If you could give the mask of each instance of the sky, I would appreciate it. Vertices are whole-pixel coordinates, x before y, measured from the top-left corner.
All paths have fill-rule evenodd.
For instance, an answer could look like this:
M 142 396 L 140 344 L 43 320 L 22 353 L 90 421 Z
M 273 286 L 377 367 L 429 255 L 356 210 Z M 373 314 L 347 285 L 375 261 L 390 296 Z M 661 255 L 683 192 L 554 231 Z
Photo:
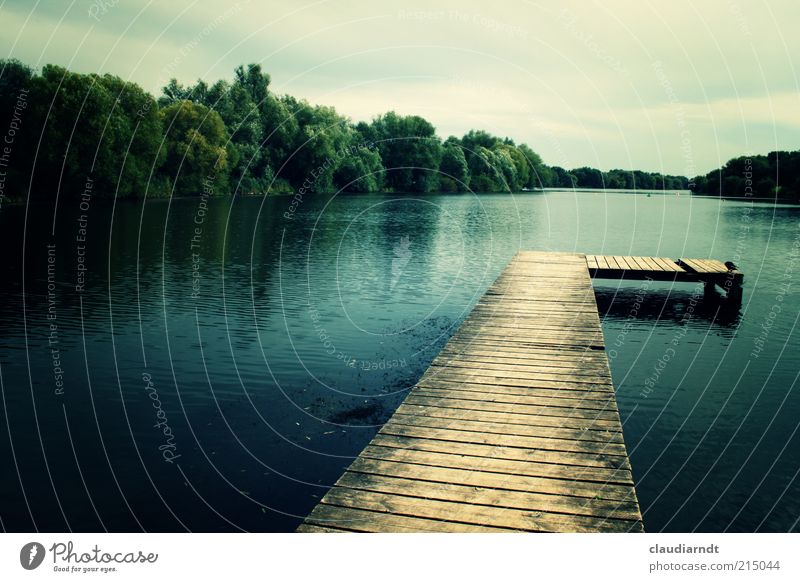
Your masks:
M 607 1 L 392 1 L 319 0 L 309 1 L 205 0 L 136 1 L 130 0 L 0 0 L 0 58 L 16 58 L 37 68 L 52 62 L 80 72 L 112 73 L 138 83 L 156 95 L 172 76 L 185 83 L 231 77 L 233 69 L 241 63 L 259 63 L 272 78 L 271 90 L 331 106 L 357 122 L 390 110 L 429 118 L 443 138 L 476 128 L 529 144 L 551 166 L 639 169 L 691 176 L 706 173 L 734 156 L 800 149 L 800 37 L 797 33 L 800 11 L 797 0 Z

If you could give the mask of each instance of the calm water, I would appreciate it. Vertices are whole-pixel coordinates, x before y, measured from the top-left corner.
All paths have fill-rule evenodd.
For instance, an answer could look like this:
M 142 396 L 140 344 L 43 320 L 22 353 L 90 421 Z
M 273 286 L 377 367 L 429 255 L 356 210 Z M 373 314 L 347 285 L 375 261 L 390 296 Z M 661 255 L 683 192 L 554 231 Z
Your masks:
M 597 282 L 596 290 L 646 529 L 653 531 L 797 531 L 800 514 L 799 346 L 800 209 L 683 197 L 580 193 L 508 195 L 355 196 L 305 201 L 289 214 L 291 198 L 212 200 L 205 209 L 197 200 L 95 203 L 82 212 L 75 201 L 63 201 L 58 211 L 5 206 L 0 211 L 4 272 L 0 286 L 0 371 L 3 375 L 0 426 L 0 518 L 6 530 L 230 530 L 289 531 L 308 512 L 388 417 L 492 281 L 519 248 L 613 254 L 733 258 L 746 274 L 742 310 L 725 308 L 690 285 Z

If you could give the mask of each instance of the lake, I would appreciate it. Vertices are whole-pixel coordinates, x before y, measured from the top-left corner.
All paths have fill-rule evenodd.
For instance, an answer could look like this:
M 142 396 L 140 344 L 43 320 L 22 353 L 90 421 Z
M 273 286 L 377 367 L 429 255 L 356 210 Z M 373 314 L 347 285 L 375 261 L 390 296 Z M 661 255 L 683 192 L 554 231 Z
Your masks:
M 595 288 L 639 498 L 647 531 L 797 531 L 800 514 L 799 349 L 800 208 L 685 196 L 579 192 L 549 192 L 512 195 L 343 195 L 293 201 L 292 197 L 104 202 L 61 199 L 58 208 L 4 206 L 0 212 L 0 234 L 5 261 L 0 304 L 0 471 L 0 521 L 8 531 L 292 531 L 374 435 L 518 249 L 733 260 L 746 275 L 741 309 L 704 296 L 694 284 L 595 281 Z

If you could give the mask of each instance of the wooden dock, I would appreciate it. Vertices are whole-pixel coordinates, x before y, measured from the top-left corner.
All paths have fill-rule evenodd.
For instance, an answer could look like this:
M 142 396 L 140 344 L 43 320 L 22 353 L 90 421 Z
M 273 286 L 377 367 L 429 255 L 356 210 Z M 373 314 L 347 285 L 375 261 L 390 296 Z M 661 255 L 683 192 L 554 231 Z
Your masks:
M 559 532 L 641 532 L 643 525 L 624 439 L 590 275 L 632 278 L 667 271 L 674 278 L 709 265 L 684 261 L 686 267 L 654 258 L 589 256 L 547 252 L 520 252 L 497 279 L 386 424 L 298 528 L 302 532 L 491 532 L 514 531 Z
M 708 259 L 682 259 L 674 260 L 666 258 L 653 257 L 596 255 L 586 255 L 586 260 L 590 275 L 594 278 L 627 279 L 651 279 L 656 281 L 703 282 L 709 292 L 716 285 L 723 289 L 731 299 L 740 300 L 742 291 L 743 275 L 733 263 L 724 263 L 718 260 Z

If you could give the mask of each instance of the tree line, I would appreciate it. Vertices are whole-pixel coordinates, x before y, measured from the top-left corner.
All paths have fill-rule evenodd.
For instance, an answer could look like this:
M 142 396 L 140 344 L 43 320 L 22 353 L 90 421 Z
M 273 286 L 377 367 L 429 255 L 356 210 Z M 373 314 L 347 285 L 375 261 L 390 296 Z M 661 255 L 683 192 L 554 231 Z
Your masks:
M 202 79 L 187 87 L 172 79 L 157 99 L 136 84 L 108 74 L 79 74 L 51 64 L 37 72 L 16 60 L 0 60 L 0 121 L 15 129 L 10 151 L 1 149 L 2 195 L 9 198 L 80 193 L 87 178 L 93 180 L 97 197 L 194 196 L 210 191 L 216 194 L 259 194 L 303 192 L 508 192 L 547 187 L 574 188 L 687 189 L 688 178 L 639 171 L 613 170 L 606 172 L 587 167 L 570 170 L 546 164 L 528 145 L 475 129 L 460 137 L 439 138 L 433 125 L 422 117 L 388 112 L 368 122 L 354 123 L 331 107 L 317 105 L 270 91 L 270 77 L 256 64 L 236 67 L 232 80 L 220 80 L 210 85 Z
M 698 193 L 728 197 L 748 197 L 789 202 L 800 202 L 800 151 L 774 151 L 764 155 L 741 156 L 730 160 L 725 165 L 702 176 L 695 177 L 692 181 L 692 190 Z

